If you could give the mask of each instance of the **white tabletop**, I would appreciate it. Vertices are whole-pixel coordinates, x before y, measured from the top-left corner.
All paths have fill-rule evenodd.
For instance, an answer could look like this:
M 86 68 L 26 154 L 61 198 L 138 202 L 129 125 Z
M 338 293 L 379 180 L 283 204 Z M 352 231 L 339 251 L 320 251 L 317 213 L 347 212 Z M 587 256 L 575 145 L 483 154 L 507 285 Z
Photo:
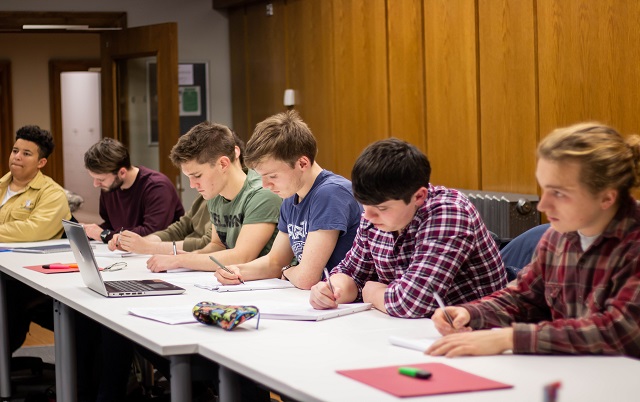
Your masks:
M 128 314 L 130 307 L 193 305 L 201 301 L 212 301 L 223 304 L 257 304 L 261 300 L 282 300 L 308 303 L 308 292 L 294 289 L 225 293 L 213 292 L 181 283 L 180 276 L 191 274 L 151 273 L 146 270 L 146 258 L 98 258 L 99 266 L 107 265 L 115 261 L 127 261 L 128 267 L 121 271 L 103 273 L 104 280 L 160 278 L 187 288 L 186 294 L 174 296 L 106 298 L 86 288 L 79 273 L 44 274 L 22 268 L 27 265 L 74 261 L 72 252 L 41 255 L 6 252 L 0 254 L 0 270 L 28 284 L 159 354 L 169 355 L 198 353 L 228 368 L 295 399 L 309 401 L 395 401 L 399 399 L 336 373 L 340 370 L 434 362 L 440 362 L 494 380 L 514 385 L 513 389 L 454 394 L 410 399 L 429 401 L 543 401 L 543 386 L 555 381 L 562 381 L 559 401 L 634 401 L 638 399 L 635 381 L 640 368 L 639 360 L 621 357 L 579 356 L 534 356 L 508 355 L 449 359 L 426 356 L 421 353 L 391 345 L 388 341 L 389 336 L 430 336 L 436 333 L 429 319 L 416 320 L 393 318 L 374 310 L 319 322 L 261 320 L 259 329 L 255 329 L 256 317 L 231 331 L 197 323 L 172 326 Z

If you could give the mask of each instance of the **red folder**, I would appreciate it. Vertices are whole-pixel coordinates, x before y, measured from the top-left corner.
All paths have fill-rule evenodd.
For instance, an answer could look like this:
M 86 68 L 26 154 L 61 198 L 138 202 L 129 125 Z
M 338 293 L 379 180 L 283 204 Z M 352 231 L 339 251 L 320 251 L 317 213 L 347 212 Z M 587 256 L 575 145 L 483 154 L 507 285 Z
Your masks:
M 399 397 L 409 397 L 488 390 L 492 390 L 512 388 L 513 386 L 475 375 L 441 363 L 422 363 L 420 364 L 412 364 L 365 369 L 347 370 L 340 370 L 336 372 L 350 378 Z M 398 374 L 398 367 L 413 367 L 432 372 L 431 378 L 425 380 Z
M 66 273 L 71 272 L 79 272 L 79 268 L 71 268 L 53 269 L 43 268 L 42 265 L 35 265 L 33 266 L 24 266 L 24 269 L 25 268 L 46 274 Z

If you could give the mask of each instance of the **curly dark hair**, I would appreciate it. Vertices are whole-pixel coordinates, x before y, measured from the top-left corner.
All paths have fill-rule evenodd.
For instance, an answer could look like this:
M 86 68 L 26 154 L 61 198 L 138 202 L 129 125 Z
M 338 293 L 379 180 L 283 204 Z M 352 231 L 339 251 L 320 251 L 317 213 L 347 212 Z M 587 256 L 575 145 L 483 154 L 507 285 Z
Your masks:
M 32 142 L 38 145 L 39 155 L 40 158 L 48 158 L 55 146 L 52 135 L 49 131 L 42 129 L 36 125 L 27 125 L 19 129 L 16 133 L 16 140 L 21 139 Z

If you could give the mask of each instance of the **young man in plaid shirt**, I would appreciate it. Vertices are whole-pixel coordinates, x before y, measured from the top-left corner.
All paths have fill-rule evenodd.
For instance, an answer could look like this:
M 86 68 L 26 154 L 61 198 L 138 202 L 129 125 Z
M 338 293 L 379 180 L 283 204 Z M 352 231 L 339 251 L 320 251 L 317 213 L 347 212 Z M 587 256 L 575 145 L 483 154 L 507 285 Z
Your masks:
M 431 170 L 427 157 L 414 146 L 394 138 L 376 142 L 365 149 L 354 165 L 352 177 L 354 198 L 363 204 L 364 212 L 352 247 L 340 264 L 331 271 L 330 279 L 336 293 L 332 293 L 326 282 L 320 282 L 311 289 L 310 304 L 317 309 L 336 308 L 338 303 L 348 303 L 358 300 L 372 303 L 375 308 L 396 317 L 413 318 L 430 317 L 438 306 L 433 291 L 437 292 L 449 305 L 475 300 L 506 286 L 506 273 L 497 248 L 477 211 L 464 195 L 454 190 L 439 186 L 432 186 L 429 182 Z
M 612 128 L 596 123 L 584 123 L 553 131 L 538 147 L 537 179 L 543 192 L 537 209 L 546 214 L 552 226 L 540 240 L 532 262 L 520 272 L 517 279 L 506 288 L 475 302 L 445 309 L 453 319 L 453 327 L 444 319 L 442 310 L 437 310 L 432 319 L 444 337 L 427 349 L 427 354 L 452 356 L 497 354 L 510 349 L 519 354 L 596 354 L 640 356 L 640 207 L 630 194 L 630 189 L 639 185 L 640 136 L 628 136 L 626 140 Z M 480 330 L 489 328 L 501 328 L 496 330 Z

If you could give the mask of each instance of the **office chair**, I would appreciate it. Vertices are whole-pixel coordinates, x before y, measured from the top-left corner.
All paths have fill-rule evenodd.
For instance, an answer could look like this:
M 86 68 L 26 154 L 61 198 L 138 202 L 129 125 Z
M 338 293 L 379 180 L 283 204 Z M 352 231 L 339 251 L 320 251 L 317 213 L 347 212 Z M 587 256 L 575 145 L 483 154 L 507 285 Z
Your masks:
M 551 226 L 548 224 L 543 224 L 530 229 L 514 238 L 504 247 L 500 251 L 507 273 L 507 279 L 510 281 L 514 280 L 521 269 L 530 263 L 534 252 L 540 239 L 544 233 Z

